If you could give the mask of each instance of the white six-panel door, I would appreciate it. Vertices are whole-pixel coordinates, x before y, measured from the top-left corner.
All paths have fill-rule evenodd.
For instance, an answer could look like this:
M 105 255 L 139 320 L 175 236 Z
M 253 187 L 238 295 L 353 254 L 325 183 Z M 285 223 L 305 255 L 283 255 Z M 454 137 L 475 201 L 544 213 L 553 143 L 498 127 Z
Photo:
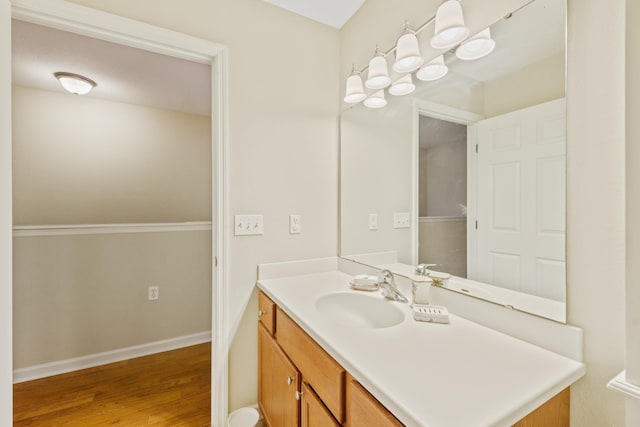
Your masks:
M 560 99 L 481 121 L 476 124 L 477 145 L 477 200 L 475 208 L 477 222 L 476 243 L 475 259 L 476 271 L 473 279 L 547 298 L 565 301 L 565 164 L 566 140 L 565 99 Z

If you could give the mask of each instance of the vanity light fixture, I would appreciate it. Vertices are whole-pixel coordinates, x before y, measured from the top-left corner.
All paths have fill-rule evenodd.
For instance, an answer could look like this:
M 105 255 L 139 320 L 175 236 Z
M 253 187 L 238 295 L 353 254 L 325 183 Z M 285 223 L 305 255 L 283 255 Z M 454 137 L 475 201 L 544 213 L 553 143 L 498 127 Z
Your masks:
M 64 72 L 57 72 L 53 74 L 58 80 L 64 89 L 71 93 L 79 95 L 84 95 L 90 92 L 93 88 L 97 86 L 96 82 L 88 78 L 74 73 Z
M 448 49 L 457 45 L 467 38 L 470 32 L 469 28 L 465 26 L 462 8 L 458 0 L 445 0 L 439 7 L 436 13 L 434 35 L 430 42 L 431 46 L 436 49 Z
M 383 53 L 379 49 L 377 45 L 376 47 L 374 57 L 370 60 L 369 64 L 368 77 L 365 83 L 365 86 L 370 89 L 385 89 L 391 82 L 388 72 L 387 62 Z
M 384 90 L 380 90 L 364 100 L 364 105 L 369 108 L 381 108 L 386 106 L 387 104 L 384 93 Z
M 394 82 L 388 90 L 390 94 L 397 96 L 406 95 L 412 93 L 416 87 L 412 80 L 412 74 L 406 74 L 401 78 Z
M 433 81 L 441 78 L 445 76 L 448 72 L 448 67 L 444 63 L 444 58 L 442 54 L 432 60 L 426 64 L 416 73 L 416 77 L 420 80 L 425 81 Z
M 495 47 L 495 42 L 491 37 L 490 28 L 486 28 L 486 29 L 478 33 L 472 37 L 464 41 L 456 50 L 456 56 L 463 60 L 473 60 L 481 58 L 491 53 Z
M 402 73 L 409 73 L 414 71 L 420 67 L 424 61 L 421 55 L 416 33 L 408 28 L 408 22 L 406 20 L 404 26 L 404 32 L 398 39 L 396 45 L 396 60 L 392 67 L 395 72 Z
M 351 75 L 348 78 L 346 84 L 346 93 L 344 99 L 345 103 L 357 103 L 363 100 L 367 96 L 364 92 L 363 82 L 361 78 L 360 73 L 355 70 L 355 66 L 353 66 Z

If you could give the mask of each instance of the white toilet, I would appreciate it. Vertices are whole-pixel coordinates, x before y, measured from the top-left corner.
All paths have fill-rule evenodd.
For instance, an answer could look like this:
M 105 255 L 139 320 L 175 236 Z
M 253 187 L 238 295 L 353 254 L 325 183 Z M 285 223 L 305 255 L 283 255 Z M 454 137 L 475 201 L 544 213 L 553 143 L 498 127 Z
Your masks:
M 261 420 L 261 416 L 259 410 L 253 407 L 244 407 L 238 409 L 234 411 L 229 415 L 227 423 L 227 427 L 261 427 L 263 424 Z

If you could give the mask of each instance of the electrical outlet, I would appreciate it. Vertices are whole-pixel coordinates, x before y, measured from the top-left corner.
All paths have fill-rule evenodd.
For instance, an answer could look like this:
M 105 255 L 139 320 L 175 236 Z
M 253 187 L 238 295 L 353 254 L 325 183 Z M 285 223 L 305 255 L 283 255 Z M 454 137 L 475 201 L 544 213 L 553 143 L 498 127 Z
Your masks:
M 245 235 L 263 235 L 263 215 L 234 215 L 234 233 L 236 236 Z
M 369 214 L 369 230 L 377 230 L 378 228 L 378 215 L 376 214 Z
M 395 213 L 394 214 L 394 223 L 393 227 L 397 229 L 400 228 L 410 228 L 411 224 L 410 223 L 410 213 L 406 212 L 397 212 Z
M 152 301 L 154 300 L 158 300 L 159 298 L 159 287 L 157 286 L 151 286 L 149 287 L 148 288 L 148 300 Z
M 293 214 L 289 216 L 289 233 L 292 234 L 300 234 L 301 232 L 301 215 L 297 214 Z

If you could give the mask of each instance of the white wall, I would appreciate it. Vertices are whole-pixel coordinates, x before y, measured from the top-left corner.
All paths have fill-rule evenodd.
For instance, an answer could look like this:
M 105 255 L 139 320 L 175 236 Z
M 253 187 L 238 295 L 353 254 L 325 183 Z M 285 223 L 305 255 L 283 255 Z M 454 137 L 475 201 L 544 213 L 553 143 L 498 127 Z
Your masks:
M 117 0 L 106 2 L 99 0 L 78 0 L 74 2 L 227 45 L 229 49 L 230 146 L 230 214 L 264 213 L 265 231 L 264 236 L 232 238 L 230 244 L 230 296 L 229 324 L 239 326 L 230 354 L 230 409 L 257 402 L 257 338 L 255 325 L 256 301 L 250 298 L 254 288 L 258 263 L 328 256 L 334 256 L 337 251 L 337 143 L 339 31 L 256 0 L 190 0 L 178 2 L 167 0 Z M 288 235 L 288 214 L 302 214 L 302 235 Z
M 0 426 L 8 426 L 12 424 L 12 313 L 12 238 L 11 179 L 11 85 L 9 79 L 3 77 L 0 81 L 0 111 L 2 111 L 0 122 L 0 203 L 1 207 L 0 212 L 0 350 L 0 404 Z M 11 72 L 11 41 L 10 22 L 11 14 L 9 1 L 2 1 L 0 5 L 0 66 L 0 76 L 8 76 Z
M 624 397 L 606 389 L 607 382 L 623 369 L 624 353 L 625 264 L 624 187 L 624 110 L 625 106 L 624 65 L 624 0 L 602 2 L 570 0 L 568 10 L 567 165 L 567 236 L 568 322 L 584 329 L 584 358 L 587 365 L 587 375 L 572 387 L 571 403 L 572 425 L 578 427 L 624 426 Z M 605 321 L 595 313 L 603 308 L 610 314 Z M 604 27 L 609 31 L 593 31 Z

